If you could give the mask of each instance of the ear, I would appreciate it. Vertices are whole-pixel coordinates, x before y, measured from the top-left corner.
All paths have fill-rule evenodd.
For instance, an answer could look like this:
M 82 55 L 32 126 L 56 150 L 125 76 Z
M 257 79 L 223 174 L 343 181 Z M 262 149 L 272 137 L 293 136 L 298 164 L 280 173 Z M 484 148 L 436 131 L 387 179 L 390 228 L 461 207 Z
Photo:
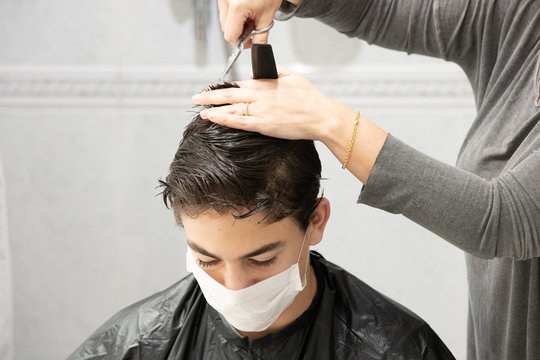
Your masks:
M 311 218 L 308 231 L 309 231 L 308 235 L 309 243 L 312 246 L 320 243 L 323 237 L 324 231 L 330 215 L 330 203 L 328 199 L 324 197 L 322 197 L 317 207 L 314 211 Z

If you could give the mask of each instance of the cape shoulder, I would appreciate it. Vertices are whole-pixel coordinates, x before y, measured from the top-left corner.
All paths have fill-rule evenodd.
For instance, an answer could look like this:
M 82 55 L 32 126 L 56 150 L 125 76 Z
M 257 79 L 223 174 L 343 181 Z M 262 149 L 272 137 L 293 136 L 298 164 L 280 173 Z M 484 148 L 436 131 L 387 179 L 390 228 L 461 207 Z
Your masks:
M 200 302 L 202 295 L 192 274 L 190 274 L 166 289 L 137 302 L 119 311 L 101 326 L 77 349 L 66 359 L 71 360 L 96 359 L 127 359 L 131 358 L 128 354 L 143 341 L 155 341 L 155 339 L 166 339 L 171 330 L 180 326 L 184 314 Z
M 342 338 L 340 342 L 347 344 L 347 352 L 365 356 L 366 353 L 383 355 L 389 359 L 400 358 L 435 359 L 454 359 L 452 354 L 437 335 L 425 321 L 409 309 L 377 291 L 344 269 L 326 260 L 321 255 L 314 253 L 315 258 L 325 273 L 325 292 L 330 291 L 332 304 L 325 304 L 325 306 L 333 309 L 332 321 L 335 332 L 340 332 Z

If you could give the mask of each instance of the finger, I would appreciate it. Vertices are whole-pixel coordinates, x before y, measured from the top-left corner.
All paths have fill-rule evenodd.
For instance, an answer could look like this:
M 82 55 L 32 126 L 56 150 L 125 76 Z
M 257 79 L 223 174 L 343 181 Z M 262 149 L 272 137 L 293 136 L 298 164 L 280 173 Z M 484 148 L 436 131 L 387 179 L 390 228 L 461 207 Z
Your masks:
M 252 83 L 252 81 L 248 80 L 244 81 L 235 81 L 235 83 L 241 88 L 245 88 L 243 89 L 249 88 Z
M 277 66 L 278 77 L 283 77 L 288 76 L 292 74 L 294 74 L 294 72 L 286 68 L 281 66 Z
M 246 15 L 246 10 L 237 5 L 235 6 L 229 6 L 225 26 L 224 32 L 224 36 L 225 40 L 234 45 L 236 45 L 243 31 L 245 22 L 249 19 L 247 13 Z
M 217 105 L 230 104 L 242 102 L 251 102 L 253 101 L 251 93 L 248 89 L 236 88 L 228 88 L 226 89 L 222 89 L 207 91 L 197 94 L 192 97 L 193 102 L 198 105 Z
M 255 25 L 255 29 L 262 29 L 267 27 L 272 23 L 275 13 L 277 9 L 273 11 L 268 11 L 268 10 L 259 18 L 254 21 Z M 254 35 L 252 41 L 254 43 L 268 43 L 269 31 L 266 31 L 266 32 L 259 34 Z
M 252 72 L 250 75 L 250 80 L 239 81 L 235 81 L 236 84 L 247 93 L 250 98 L 244 100 L 252 102 L 258 99 L 264 99 L 265 95 L 264 91 L 271 90 L 269 91 L 275 90 L 277 84 L 275 79 L 263 79 L 265 78 L 258 79 L 254 79 Z
M 233 128 L 238 129 L 255 132 L 260 132 L 258 128 L 260 123 L 260 118 L 252 116 L 243 116 L 228 114 L 221 114 L 217 113 L 212 115 L 207 119 L 213 122 L 218 124 Z
M 219 16 L 221 28 L 224 33 L 225 30 L 225 24 L 227 19 L 228 11 L 228 0 L 219 0 L 218 3 L 219 12 Z
M 203 109 L 200 113 L 201 118 L 205 119 L 209 119 L 210 117 L 217 116 L 223 116 L 228 114 L 235 115 L 248 116 L 252 109 L 246 106 L 247 103 L 235 103 L 237 104 L 228 105 L 217 107 Z
M 250 41 L 250 45 L 253 43 L 268 43 L 269 31 L 263 33 L 257 34 L 256 33 Z

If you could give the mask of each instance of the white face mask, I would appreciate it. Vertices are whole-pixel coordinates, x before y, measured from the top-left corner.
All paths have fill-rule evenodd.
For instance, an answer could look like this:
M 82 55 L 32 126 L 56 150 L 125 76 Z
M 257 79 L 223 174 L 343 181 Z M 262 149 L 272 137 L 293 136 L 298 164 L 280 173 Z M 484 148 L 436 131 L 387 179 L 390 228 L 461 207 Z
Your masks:
M 241 331 L 254 332 L 262 331 L 268 328 L 293 301 L 297 294 L 304 289 L 306 281 L 302 284 L 299 269 L 299 262 L 306 236 L 304 237 L 297 262 L 286 270 L 248 287 L 238 290 L 232 290 L 228 289 L 215 280 L 196 264 L 189 246 L 186 256 L 187 271 L 193 273 L 208 303 L 222 315 L 235 328 Z M 304 270 L 304 280 L 306 280 L 308 260 Z

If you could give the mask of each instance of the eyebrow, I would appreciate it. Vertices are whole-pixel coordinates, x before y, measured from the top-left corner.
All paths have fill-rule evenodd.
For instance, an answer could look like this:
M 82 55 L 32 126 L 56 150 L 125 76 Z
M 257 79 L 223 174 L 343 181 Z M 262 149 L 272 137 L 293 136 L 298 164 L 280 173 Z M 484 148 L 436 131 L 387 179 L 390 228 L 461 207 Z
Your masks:
M 258 249 L 251 252 L 238 258 L 240 259 L 245 259 L 257 256 L 276 249 L 281 247 L 284 245 L 284 241 L 280 240 L 275 242 L 264 245 Z M 188 239 L 187 242 L 188 246 L 193 250 L 203 255 L 217 259 L 221 259 L 219 257 L 209 252 L 203 248 Z

